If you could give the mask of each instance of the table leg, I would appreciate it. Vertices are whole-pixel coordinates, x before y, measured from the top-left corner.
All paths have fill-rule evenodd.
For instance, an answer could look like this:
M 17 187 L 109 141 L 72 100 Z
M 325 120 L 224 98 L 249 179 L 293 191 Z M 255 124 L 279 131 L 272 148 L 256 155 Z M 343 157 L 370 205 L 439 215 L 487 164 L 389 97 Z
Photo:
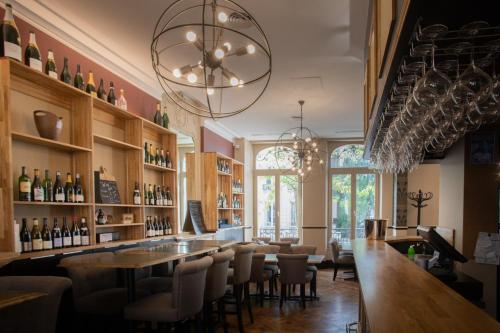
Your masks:
M 135 269 L 133 268 L 127 268 L 126 271 L 126 281 L 127 289 L 128 303 L 133 303 L 136 299 L 135 277 Z

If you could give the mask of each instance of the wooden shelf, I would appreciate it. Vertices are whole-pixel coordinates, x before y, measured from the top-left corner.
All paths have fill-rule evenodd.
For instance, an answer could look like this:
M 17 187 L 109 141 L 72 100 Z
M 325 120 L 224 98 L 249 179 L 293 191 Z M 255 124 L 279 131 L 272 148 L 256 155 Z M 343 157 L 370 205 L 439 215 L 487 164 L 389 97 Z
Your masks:
M 174 234 L 172 234 L 170 235 L 156 236 L 152 237 L 148 237 L 144 239 L 146 241 L 159 240 L 174 239 L 178 236 Z
M 144 168 L 152 170 L 160 171 L 165 172 L 176 172 L 176 169 L 174 169 L 163 167 L 148 163 L 144 163 Z
M 158 133 L 159 134 L 176 134 L 170 130 L 156 124 L 146 119 L 143 119 L 143 126 Z
M 233 195 L 244 195 L 244 192 L 232 192 Z
M 231 208 L 234 210 L 244 210 L 244 208 Z
M 217 173 L 218 175 L 223 176 L 229 176 L 229 177 L 233 175 L 230 173 L 223 172 L 218 170 Z
M 98 228 L 118 227 L 122 227 L 139 226 L 144 226 L 144 224 L 142 223 L 131 223 L 127 224 L 121 223 L 112 223 L 110 224 L 96 224 L 95 227 Z
M 95 203 L 95 206 L 98 207 L 114 207 L 131 208 L 139 208 L 143 207 L 142 205 L 124 204 L 111 204 L 99 203 Z
M 125 142 L 110 138 L 96 134 L 93 135 L 95 143 L 98 143 L 122 149 L 142 150 L 142 148 Z
M 14 201 L 14 205 L 20 205 L 39 206 L 90 206 L 93 204 L 91 203 L 69 203 L 63 202 L 65 203 L 59 202 L 44 202 L 24 201 Z
M 234 208 L 217 208 L 217 210 L 231 210 Z
M 47 139 L 37 136 L 22 133 L 13 131 L 11 133 L 12 138 L 15 140 L 47 147 L 56 149 L 64 151 L 75 152 L 83 151 L 86 152 L 91 152 L 91 149 L 58 141 Z
M 105 101 L 98 98 L 93 98 L 93 106 L 105 112 L 113 115 L 119 118 L 129 120 L 140 119 L 140 117 L 122 109 Z
M 174 206 L 163 206 L 147 205 L 142 206 L 145 208 L 160 209 L 174 209 L 178 207 Z

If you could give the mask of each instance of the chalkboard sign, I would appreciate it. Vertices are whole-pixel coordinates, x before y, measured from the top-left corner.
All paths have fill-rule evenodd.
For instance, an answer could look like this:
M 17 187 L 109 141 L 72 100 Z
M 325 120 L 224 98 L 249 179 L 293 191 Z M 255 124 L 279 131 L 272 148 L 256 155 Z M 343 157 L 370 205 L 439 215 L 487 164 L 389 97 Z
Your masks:
M 201 201 L 195 200 L 188 200 L 188 206 L 187 213 L 184 224 L 183 229 L 184 232 L 195 232 L 195 234 L 199 235 L 207 232 L 204 222 L 202 207 Z
M 102 179 L 100 171 L 94 171 L 95 195 L 95 203 L 114 204 L 121 204 L 120 196 L 118 190 L 117 182 L 114 180 L 108 180 Z

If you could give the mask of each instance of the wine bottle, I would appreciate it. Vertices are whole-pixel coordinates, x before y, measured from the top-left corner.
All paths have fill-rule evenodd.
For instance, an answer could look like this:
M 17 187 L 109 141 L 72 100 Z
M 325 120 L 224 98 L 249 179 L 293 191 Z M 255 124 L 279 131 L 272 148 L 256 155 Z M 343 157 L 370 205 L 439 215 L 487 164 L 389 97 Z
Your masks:
M 52 240 L 51 233 L 48 226 L 48 220 L 47 218 L 43 218 L 43 227 L 42 232 L 43 246 L 43 250 L 50 250 L 53 248 L 53 244 Z
M 167 205 L 169 206 L 173 206 L 173 201 L 172 196 L 170 190 L 170 189 L 167 185 L 166 193 L 167 201 Z
M 63 246 L 63 242 L 61 230 L 58 224 L 57 218 L 54 218 L 53 225 L 52 234 L 53 248 L 55 249 L 64 247 Z
M 170 153 L 167 149 L 165 158 L 166 168 L 168 168 L 172 169 L 173 165 L 172 167 L 172 161 L 170 157 Z
M 20 176 L 18 181 L 19 185 L 19 200 L 22 201 L 30 201 L 32 200 L 31 193 L 31 180 L 29 176 L 27 175 L 25 166 L 23 166 L 21 176 Z
M 169 235 L 173 234 L 173 230 L 170 222 L 169 216 L 167 216 L 166 219 L 168 233 Z
M 107 101 L 111 104 L 116 105 L 116 98 L 114 89 L 114 85 L 112 81 L 110 81 L 109 91 L 107 97 Z
M 67 177 L 65 186 L 64 190 L 66 202 L 71 203 L 75 203 L 76 201 L 75 188 L 74 190 L 71 173 L 67 173 Z
M 82 76 L 80 64 L 77 64 L 76 75 L 75 73 L 74 82 L 74 87 L 81 90 L 85 90 L 85 87 L 83 75 Z
M 85 199 L 84 198 L 84 193 L 81 181 L 81 178 L 79 173 L 78 172 L 75 176 L 75 183 L 74 188 L 75 202 L 78 203 L 84 203 Z
M 82 217 L 81 220 L 80 232 L 81 238 L 81 244 L 82 246 L 86 246 L 90 245 L 90 235 L 86 221 L 86 219 Z
M 36 42 L 36 36 L 34 32 L 30 30 L 29 35 L 29 42 L 27 47 L 25 51 L 25 64 L 30 67 L 38 71 L 43 72 L 43 70 L 40 52 Z
M 160 186 L 156 186 L 156 193 L 155 202 L 156 206 L 162 206 L 163 204 L 163 199 Z
M 150 184 L 149 183 L 148 195 L 149 201 L 149 205 L 155 205 L 153 191 L 152 185 Z
M 157 103 L 156 108 L 156 110 L 153 121 L 154 121 L 154 123 L 159 125 L 162 126 L 163 124 L 163 119 L 161 113 L 161 104 L 159 103 Z
M 133 194 L 133 199 L 134 205 L 141 205 L 141 195 L 139 187 L 139 183 L 137 182 L 135 182 L 135 188 Z
M 104 213 L 102 209 L 100 207 L 98 210 L 97 219 L 96 223 L 100 225 L 102 225 L 106 224 L 106 221 Z
M 159 231 L 157 217 L 156 215 L 153 220 L 153 235 L 155 236 L 159 236 Z
M 163 230 L 163 234 L 166 235 L 168 235 L 168 226 L 166 222 L 166 218 L 164 216 L 162 219 Z
M 120 96 L 117 101 L 117 106 L 122 109 L 126 111 L 127 109 L 127 102 L 124 96 L 124 90 L 122 89 L 120 89 Z
M 147 142 L 145 142 L 144 147 L 144 163 L 149 163 L 149 155 L 148 146 Z
M 145 182 L 144 185 L 144 193 L 143 191 L 144 199 L 144 203 L 145 205 L 149 205 L 149 199 L 148 195 L 147 186 Z
M 108 96 L 104 88 L 104 82 L 102 78 L 100 80 L 99 86 L 97 90 L 97 97 L 100 99 L 107 101 L 107 96 Z
M 150 216 L 147 216 L 146 221 L 146 237 L 151 237 L 151 225 Z
M 65 191 L 62 182 L 61 176 L 61 172 L 57 170 L 56 175 L 56 179 L 55 181 L 53 193 L 55 202 L 65 202 Z
M 62 81 L 68 84 L 71 84 L 72 78 L 69 68 L 69 61 L 65 56 L 64 58 L 64 64 L 63 69 L 60 76 L 61 81 Z
M 14 17 L 12 11 L 12 7 L 10 3 L 6 3 L 5 7 L 5 11 L 3 20 L 0 26 L 1 30 L 0 45 L 0 57 L 7 57 L 11 58 L 20 62 L 22 61 L 22 56 L 21 41 L 19 32 L 15 23 Z
M 39 169 L 34 169 L 34 178 L 32 183 L 31 192 L 31 196 L 33 201 L 39 202 L 43 202 L 44 200 L 44 192 L 40 179 L 39 173 Z
M 152 145 L 150 142 L 149 147 L 149 162 L 150 164 L 154 164 L 155 160 L 155 157 L 153 151 Z
M 86 88 L 86 92 L 90 94 L 91 94 L 92 97 L 97 97 L 96 88 L 94 80 L 93 72 L 91 71 L 89 71 L 87 84 Z
M 155 159 L 155 165 L 160 166 L 161 166 L 160 156 L 159 152 L 159 148 L 157 146 L 156 150 Z
M 162 205 L 165 206 L 169 205 L 168 204 L 168 199 L 167 194 L 165 188 L 166 187 L 162 187 L 163 201 Z
M 45 73 L 51 77 L 55 79 L 58 79 L 57 69 L 54 57 L 53 52 L 50 48 L 48 51 L 47 59 L 45 67 Z
M 39 228 L 39 223 L 37 218 L 33 218 L 33 225 L 31 233 L 32 245 L 32 250 L 35 251 L 39 251 L 43 250 L 43 244 L 42 235 Z
M 72 238 L 70 229 L 69 229 L 66 217 L 63 217 L 62 239 L 62 244 L 64 248 L 71 247 L 72 245 Z
M 75 218 L 73 218 L 73 223 L 71 233 L 72 242 L 72 246 L 76 247 L 77 246 L 81 246 L 81 240 L 80 229 L 78 224 L 78 220 Z
M 162 118 L 162 125 L 163 127 L 168 129 L 169 125 L 169 118 L 167 112 L 167 111 L 166 109 L 163 113 Z
M 162 167 L 166 167 L 166 161 L 165 154 L 163 148 L 161 148 L 160 153 L 160 163 Z
M 28 229 L 27 224 L 27 219 L 23 217 L 22 222 L 22 227 L 20 233 L 21 249 L 23 253 L 31 252 L 32 250 L 32 245 L 31 234 Z

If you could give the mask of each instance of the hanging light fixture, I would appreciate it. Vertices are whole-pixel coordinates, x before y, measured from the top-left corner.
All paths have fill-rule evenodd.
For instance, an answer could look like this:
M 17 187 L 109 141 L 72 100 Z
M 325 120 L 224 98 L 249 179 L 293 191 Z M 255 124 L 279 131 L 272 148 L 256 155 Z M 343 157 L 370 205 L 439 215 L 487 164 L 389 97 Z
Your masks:
M 160 84 L 170 99 L 182 109 L 200 116 L 216 119 L 236 115 L 250 108 L 264 93 L 270 80 L 272 59 L 271 52 L 265 33 L 250 13 L 232 0 L 176 0 L 161 15 L 155 27 L 151 49 L 152 65 Z
M 300 111 L 300 116 L 294 117 L 300 121 L 300 126 L 292 128 L 282 133 L 276 143 L 275 148 L 275 157 L 279 169 L 285 170 L 289 175 L 290 171 L 298 176 L 298 182 L 305 182 L 315 169 L 321 168 L 324 163 L 322 158 L 323 152 L 319 147 L 317 137 L 313 131 L 303 125 L 303 106 L 305 102 L 299 99 Z

